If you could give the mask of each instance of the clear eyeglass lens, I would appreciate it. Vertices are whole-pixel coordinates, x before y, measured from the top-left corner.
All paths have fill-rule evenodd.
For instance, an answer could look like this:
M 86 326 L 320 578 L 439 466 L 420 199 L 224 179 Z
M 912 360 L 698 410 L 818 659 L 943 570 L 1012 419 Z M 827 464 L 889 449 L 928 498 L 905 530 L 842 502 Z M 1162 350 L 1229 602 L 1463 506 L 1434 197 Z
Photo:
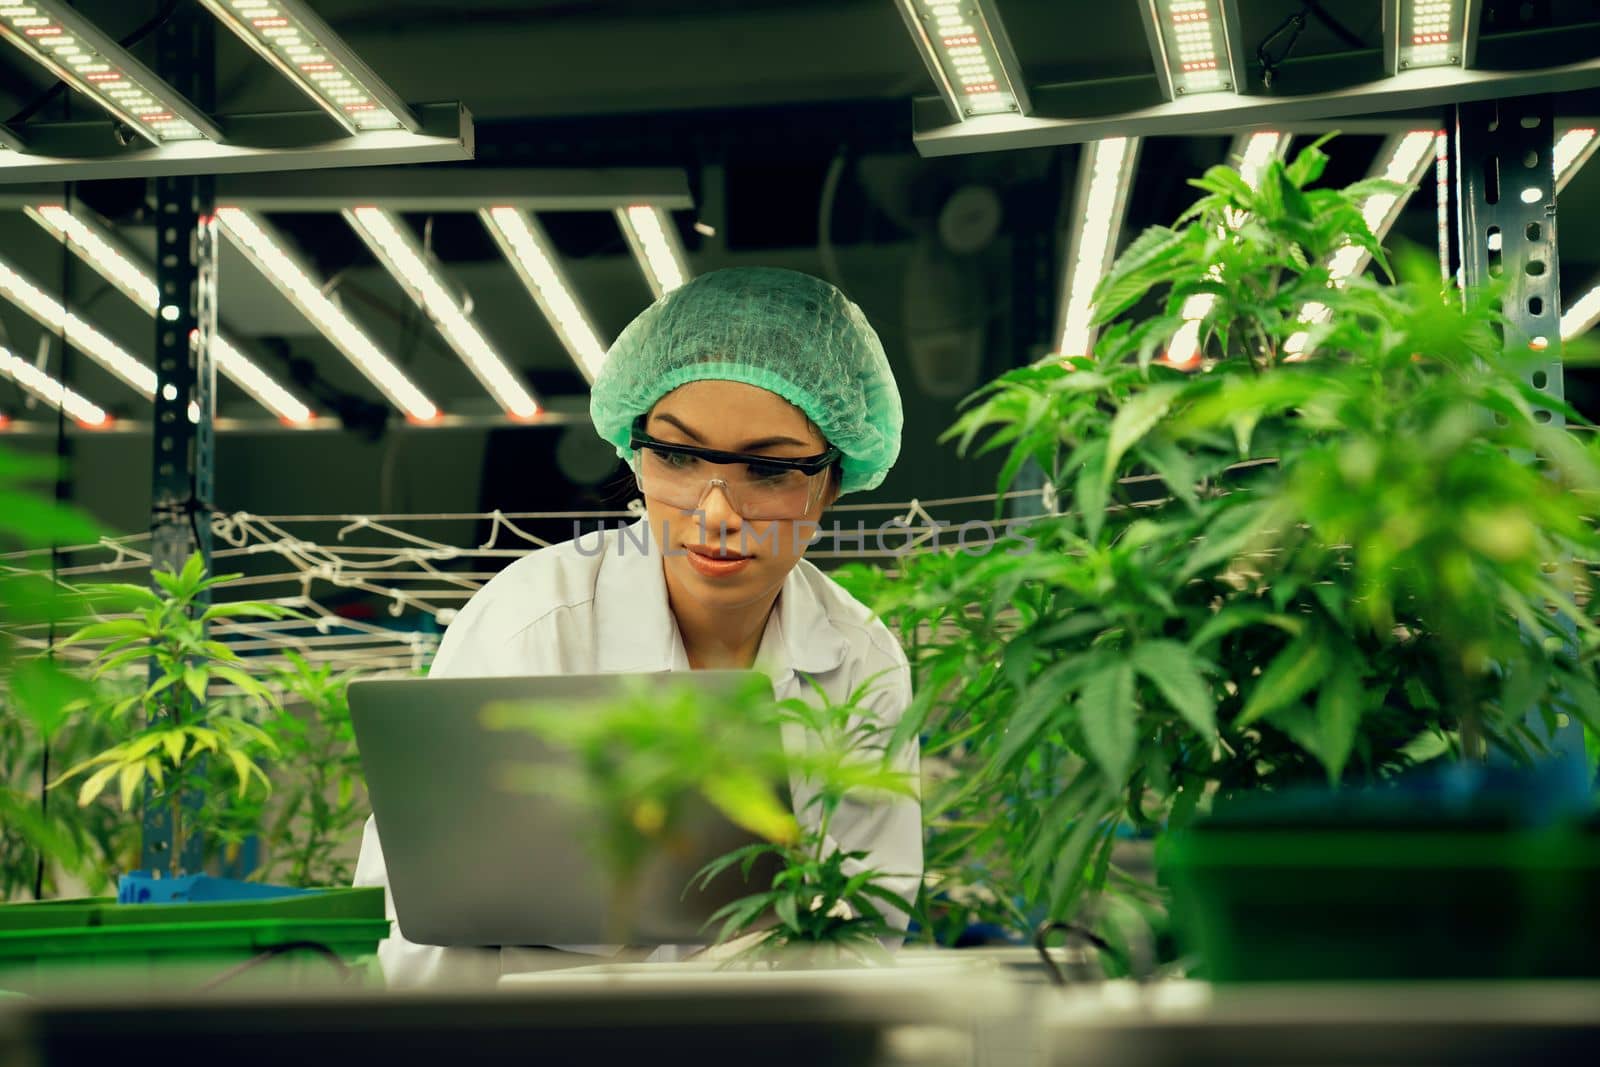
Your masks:
M 806 515 L 814 502 L 813 489 L 817 478 L 792 469 L 768 468 L 752 464 L 712 464 L 691 456 L 659 452 L 646 448 L 641 451 L 637 466 L 641 491 L 669 506 L 688 510 L 698 507 L 711 480 L 720 479 L 727 487 L 730 505 L 746 520 L 800 519 Z

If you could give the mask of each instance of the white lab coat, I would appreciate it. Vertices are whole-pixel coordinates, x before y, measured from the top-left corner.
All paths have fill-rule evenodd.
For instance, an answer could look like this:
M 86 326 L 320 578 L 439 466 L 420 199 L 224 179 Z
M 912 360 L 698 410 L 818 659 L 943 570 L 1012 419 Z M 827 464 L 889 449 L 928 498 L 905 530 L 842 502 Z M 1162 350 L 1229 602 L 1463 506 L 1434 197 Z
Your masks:
M 435 678 L 669 671 L 691 669 L 668 602 L 661 557 L 653 545 L 648 555 L 637 548 L 643 531 L 607 531 L 602 552 L 597 534 L 538 550 L 512 563 L 474 596 L 449 627 L 429 674 Z M 884 724 L 896 723 L 910 700 L 910 676 L 904 652 L 888 630 L 848 593 L 809 562 L 801 561 L 786 578 L 760 643 L 755 666 L 770 675 L 778 699 L 817 698 L 804 676 L 814 679 L 833 701 L 842 701 L 869 679 L 878 678 L 866 703 Z M 914 901 L 923 866 L 920 805 L 913 799 L 875 799 L 843 804 L 831 822 L 830 838 L 847 851 L 867 851 L 869 865 L 884 872 L 883 887 Z M 418 945 L 405 940 L 396 928 L 378 948 L 387 983 L 393 988 L 439 983 L 486 983 L 519 969 L 516 949 L 491 950 Z M 387 886 L 386 868 L 374 821 L 368 817 L 354 879 L 357 886 Z M 913 745 L 900 758 L 900 767 L 915 776 L 919 762 Z M 806 794 L 802 786 L 794 791 L 798 815 L 807 818 Z M 387 894 L 389 918 L 394 919 L 393 897 Z

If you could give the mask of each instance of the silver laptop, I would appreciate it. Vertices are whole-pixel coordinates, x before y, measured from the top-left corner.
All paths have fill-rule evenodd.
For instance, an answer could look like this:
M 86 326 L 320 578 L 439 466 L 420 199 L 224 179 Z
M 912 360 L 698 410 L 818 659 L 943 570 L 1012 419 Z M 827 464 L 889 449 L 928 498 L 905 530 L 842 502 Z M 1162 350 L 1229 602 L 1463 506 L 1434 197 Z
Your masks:
M 373 680 L 353 682 L 349 690 L 350 709 L 401 932 L 411 942 L 449 946 L 552 946 L 608 943 L 612 887 L 596 845 L 598 830 L 587 816 L 554 795 L 509 789 L 501 773 L 507 766 L 550 766 L 572 758 L 523 731 L 490 729 L 483 723 L 483 709 L 496 702 L 553 703 L 581 714 L 583 705 L 618 698 L 642 676 L 609 674 L 535 677 Z M 637 894 L 629 945 L 707 944 L 706 921 L 723 903 L 768 888 L 777 860 L 757 866 L 747 883 L 736 869 L 723 873 L 703 891 L 690 887 L 694 875 L 706 862 L 757 839 L 705 804 L 686 819 L 686 847 L 652 860 Z M 751 671 L 695 671 L 643 676 L 652 684 L 695 685 L 710 694 L 730 692 L 751 677 Z

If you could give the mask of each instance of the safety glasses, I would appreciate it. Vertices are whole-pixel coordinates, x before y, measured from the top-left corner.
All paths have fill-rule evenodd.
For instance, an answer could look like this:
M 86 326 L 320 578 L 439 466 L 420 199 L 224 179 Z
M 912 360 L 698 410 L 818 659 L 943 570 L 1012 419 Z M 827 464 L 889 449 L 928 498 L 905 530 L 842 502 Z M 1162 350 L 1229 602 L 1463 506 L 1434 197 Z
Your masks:
M 644 432 L 642 417 L 632 428 L 629 447 L 634 452 L 634 470 L 641 490 L 646 496 L 683 511 L 698 509 L 713 486 L 722 490 L 732 508 L 745 519 L 755 521 L 805 519 L 819 500 L 827 471 L 843 457 L 833 446 L 814 456 L 787 458 L 724 451 L 661 441 Z

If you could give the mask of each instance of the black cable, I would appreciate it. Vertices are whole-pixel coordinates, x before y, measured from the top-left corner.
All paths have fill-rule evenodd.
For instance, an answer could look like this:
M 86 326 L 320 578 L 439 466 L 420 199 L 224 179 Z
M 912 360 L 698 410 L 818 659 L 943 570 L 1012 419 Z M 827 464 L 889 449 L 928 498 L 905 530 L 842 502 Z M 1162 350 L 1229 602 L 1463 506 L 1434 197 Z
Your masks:
M 56 407 L 56 463 L 54 497 L 58 505 L 65 502 L 68 496 L 67 469 L 68 455 L 64 406 L 69 351 L 63 324 L 60 335 L 61 357 L 58 372 L 62 387 Z M 50 738 L 42 737 L 39 791 L 41 821 L 47 821 L 50 774 Z M 72 256 L 64 235 L 62 242 L 61 302 L 64 310 L 70 312 L 70 292 Z M 45 849 L 41 847 L 36 861 L 33 894 L 35 900 L 42 900 L 46 865 Z M 52 538 L 50 555 L 51 585 L 54 590 L 59 582 L 61 545 Z M 48 621 L 47 654 L 54 661 L 57 632 L 55 612 L 51 610 Z M 74 186 L 69 182 L 63 184 L 63 202 L 65 210 L 70 214 L 73 208 Z
M 352 985 L 356 975 L 338 955 L 322 943 L 302 940 L 290 942 L 269 947 L 256 956 L 226 971 L 197 988 L 195 992 L 210 992 L 239 976 L 279 956 L 295 951 L 310 951 L 322 957 L 333 965 L 339 976 L 340 984 Z
M 137 44 L 169 20 L 182 0 L 167 0 L 163 7 L 152 17 L 117 42 L 122 48 L 129 48 Z M 63 81 L 57 81 L 38 97 L 6 121 L 7 126 L 26 122 L 70 87 Z
M 1281 64 L 1289 57 L 1311 18 L 1314 17 L 1350 47 L 1358 49 L 1366 47 L 1362 38 L 1346 27 L 1326 11 L 1318 0 L 1301 0 L 1301 10 L 1286 17 L 1262 39 L 1256 50 L 1257 59 L 1261 69 L 1264 88 L 1271 88 Z M 1271 45 L 1286 34 L 1288 38 L 1280 54 L 1274 57 L 1268 49 Z
M 1309 4 L 1304 4 L 1300 10 L 1288 16 L 1263 38 L 1256 50 L 1257 61 L 1261 67 L 1263 86 L 1270 89 L 1275 79 L 1279 64 L 1288 58 L 1309 20 Z M 1270 54 L 1269 46 L 1286 33 L 1289 37 L 1280 54 L 1275 57 Z
M 1304 9 L 1317 18 L 1327 28 L 1340 38 L 1343 43 L 1354 49 L 1366 48 L 1363 38 L 1345 26 L 1326 11 L 1318 0 L 1303 0 Z

